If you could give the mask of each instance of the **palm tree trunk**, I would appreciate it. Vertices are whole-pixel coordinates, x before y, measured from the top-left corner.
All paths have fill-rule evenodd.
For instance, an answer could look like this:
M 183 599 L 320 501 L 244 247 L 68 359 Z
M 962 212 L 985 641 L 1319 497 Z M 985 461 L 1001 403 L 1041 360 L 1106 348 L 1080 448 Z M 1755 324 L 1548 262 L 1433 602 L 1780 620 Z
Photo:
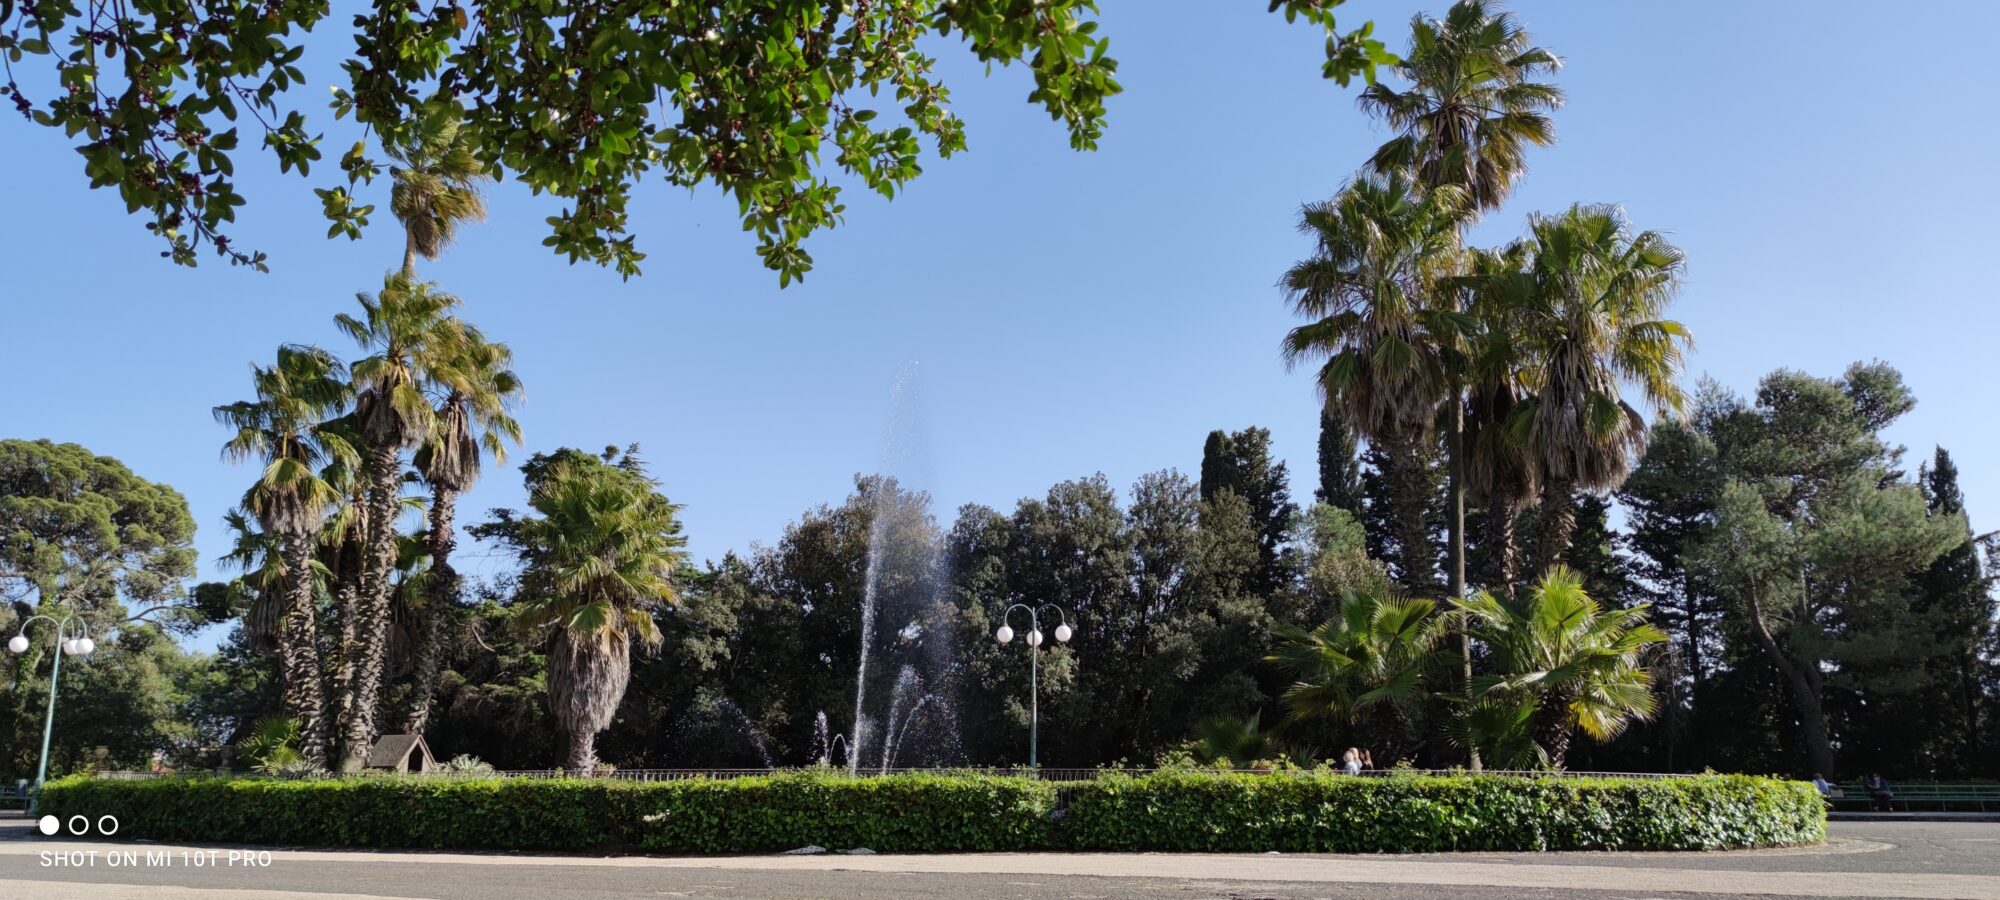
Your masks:
M 429 515 L 429 549 L 431 556 L 431 579 L 414 666 L 413 682 L 403 723 L 403 733 L 420 734 L 426 726 L 443 663 L 449 621 L 458 603 L 461 579 L 449 561 L 455 547 L 454 517 L 457 492 L 443 487 L 433 489 L 433 500 Z
M 1537 572 L 1544 575 L 1555 565 L 1561 562 L 1569 549 L 1576 522 L 1575 512 L 1574 481 L 1567 477 L 1552 477 L 1545 486 L 1541 505 L 1543 513 L 1537 564 Z
M 362 579 L 351 651 L 354 675 L 341 727 L 346 766 L 363 760 L 377 735 L 382 677 L 386 666 L 390 592 L 393 586 L 396 533 L 396 507 L 399 497 L 400 456 L 395 445 L 370 448 L 368 464 L 370 483 L 367 495 L 367 551 L 363 561 Z
M 569 736 L 569 745 L 564 768 L 579 776 L 588 776 L 594 773 L 597 763 L 594 746 L 596 732 L 587 729 L 572 731 Z
M 334 717 L 325 724 L 327 734 L 325 739 L 329 752 L 335 750 L 335 738 L 340 724 L 349 721 L 352 697 L 351 687 L 355 678 L 355 664 L 356 624 L 361 586 L 360 541 L 344 536 L 334 552 L 335 588 L 335 606 L 339 620 L 339 635 L 333 673 L 332 696 L 336 705 Z
M 1564 768 L 1567 752 L 1572 742 L 1573 728 L 1567 717 L 1567 699 L 1558 697 L 1545 699 L 1543 707 L 1537 712 L 1537 729 L 1540 744 L 1547 755 L 1547 763 L 1552 769 L 1560 770 Z
M 1455 599 L 1466 597 L 1466 567 L 1464 481 L 1464 406 L 1455 381 L 1448 401 L 1452 406 L 1447 444 L 1449 477 L 1447 514 L 1448 526 L 1448 576 L 1451 596 Z M 1462 685 L 1466 701 L 1471 702 L 1473 671 L 1471 637 L 1461 621 L 1458 636 Z M 1477 747 L 1468 746 L 1468 765 L 1474 772 L 1483 768 Z
M 1518 575 L 1519 559 L 1517 529 L 1519 506 L 1510 499 L 1496 496 L 1489 501 L 1487 515 L 1490 531 L 1489 540 L 1492 544 L 1495 557 L 1495 573 L 1494 594 L 1512 599 Z
M 327 760 L 327 730 L 325 726 L 325 698 L 318 647 L 318 628 L 314 582 L 311 570 L 313 538 L 308 534 L 287 536 L 283 549 L 286 567 L 286 603 L 279 643 L 285 708 L 298 725 L 302 757 L 314 765 L 324 765 Z
M 1392 512 L 1398 539 L 1403 590 L 1414 596 L 1434 596 L 1436 592 L 1436 557 L 1426 516 L 1432 497 L 1419 439 L 1399 438 L 1390 446 Z

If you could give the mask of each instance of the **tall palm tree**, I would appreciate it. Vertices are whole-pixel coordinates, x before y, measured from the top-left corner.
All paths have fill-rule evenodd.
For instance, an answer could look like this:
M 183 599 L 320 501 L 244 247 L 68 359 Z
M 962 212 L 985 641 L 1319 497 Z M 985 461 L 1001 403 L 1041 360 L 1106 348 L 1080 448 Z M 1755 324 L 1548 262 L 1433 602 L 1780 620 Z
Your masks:
M 1325 403 L 1339 409 L 1359 434 L 1383 447 L 1393 459 L 1392 488 L 1404 588 L 1412 593 L 1432 593 L 1436 561 L 1424 515 L 1428 493 L 1420 457 L 1433 439 L 1437 409 L 1449 391 L 1447 358 L 1459 340 L 1460 316 L 1437 306 L 1438 284 L 1451 275 L 1457 254 L 1457 228 L 1467 212 L 1462 191 L 1448 187 L 1425 192 L 1402 174 L 1358 177 L 1331 201 L 1305 206 L 1301 229 L 1316 239 L 1315 255 L 1294 265 L 1280 282 L 1297 313 L 1314 321 L 1290 330 L 1282 345 L 1288 364 L 1321 359 L 1317 382 Z
M 1473 696 L 1489 710 L 1519 710 L 1521 720 L 1551 767 L 1562 768 L 1573 733 L 1579 729 L 1594 740 L 1605 741 L 1617 736 L 1631 721 L 1650 719 L 1657 707 L 1650 672 L 1642 658 L 1648 647 L 1666 642 L 1666 635 L 1648 621 L 1647 606 L 1605 610 L 1584 591 L 1579 574 L 1559 565 L 1513 600 L 1484 591 L 1459 603 L 1455 613 L 1488 650 L 1496 673 L 1475 678 Z
M 1413 17 L 1411 45 L 1395 68 L 1409 85 L 1400 90 L 1379 82 L 1366 88 L 1358 99 L 1361 107 L 1399 132 L 1374 153 L 1369 165 L 1378 172 L 1406 172 L 1424 189 L 1454 187 L 1462 191 L 1470 214 L 1460 221 L 1461 232 L 1478 213 L 1499 207 L 1526 168 L 1525 149 L 1554 143 L 1554 130 L 1548 114 L 1563 103 L 1561 89 L 1533 78 L 1560 69 L 1560 57 L 1535 45 L 1514 17 L 1486 0 L 1460 0 L 1440 19 Z M 1465 595 L 1465 498 L 1468 478 L 1465 434 L 1470 373 L 1451 368 L 1439 416 L 1445 427 L 1448 462 L 1447 537 L 1447 577 L 1451 596 Z M 1469 638 L 1460 637 L 1461 670 L 1469 684 L 1473 654 Z M 1488 407 L 1507 398 L 1490 382 L 1482 399 Z M 1504 495 L 1512 485 L 1489 482 Z M 1470 760 L 1475 769 L 1481 764 L 1475 751 Z M 1456 297 L 1439 305 L 1460 305 Z M 1494 449 L 1487 440 L 1479 449 Z
M 1454 656 L 1440 651 L 1444 621 L 1432 601 L 1392 596 L 1350 595 L 1344 598 L 1335 617 L 1309 631 L 1291 625 L 1278 629 L 1279 649 L 1269 659 L 1298 679 L 1284 692 L 1283 701 L 1290 718 L 1330 717 L 1363 731 L 1364 743 L 1382 751 L 1385 762 L 1401 758 L 1411 747 L 1409 741 L 1417 735 L 1416 712 L 1430 697 L 1423 676 L 1448 664 Z
M 1541 477 L 1542 534 L 1536 565 L 1545 571 L 1566 553 L 1575 524 L 1574 498 L 1576 490 L 1608 491 L 1622 483 L 1645 444 L 1648 429 L 1642 414 L 1623 398 L 1627 385 L 1660 413 L 1679 414 L 1686 398 L 1677 382 L 1691 335 L 1681 323 L 1662 317 L 1677 290 L 1685 259 L 1681 251 L 1656 231 L 1634 233 L 1622 209 L 1606 205 L 1576 205 L 1561 215 L 1533 217 L 1522 269 L 1500 277 L 1499 289 L 1516 299 L 1509 312 L 1525 361 L 1524 376 L 1532 395 L 1524 402 L 1526 448 Z
M 376 736 L 396 554 L 398 508 L 403 480 L 402 451 L 428 441 L 436 420 L 431 393 L 437 382 L 436 374 L 450 367 L 450 356 L 464 339 L 464 324 L 450 314 L 460 301 L 430 285 L 394 273 L 376 296 L 358 295 L 362 316 L 338 315 L 335 323 L 370 355 L 350 366 L 356 397 L 354 424 L 366 446 L 364 461 L 366 552 L 362 561 L 360 591 L 353 610 L 352 639 L 345 655 L 352 667 L 342 705 L 341 737 L 347 765 L 360 761 Z
M 1459 0 L 1441 20 L 1417 16 L 1412 22 L 1412 46 L 1394 69 L 1410 84 L 1401 91 L 1381 81 L 1366 88 L 1359 97 L 1361 107 L 1400 133 L 1377 149 L 1369 163 L 1378 173 L 1407 172 L 1426 188 L 1449 185 L 1464 189 L 1473 210 L 1497 209 L 1525 169 L 1525 149 L 1554 143 L 1553 125 L 1547 115 L 1564 101 L 1560 88 L 1530 79 L 1561 68 L 1560 57 L 1535 45 L 1513 16 L 1485 0 Z
M 1532 394 L 1527 385 L 1515 313 L 1522 300 L 1514 291 L 1520 286 L 1506 276 L 1521 269 L 1525 249 L 1518 243 L 1499 250 L 1470 250 L 1467 255 L 1467 272 L 1459 280 L 1467 295 L 1470 314 L 1479 323 L 1470 340 L 1466 356 L 1464 432 L 1461 437 L 1463 488 L 1466 499 L 1486 508 L 1487 545 L 1495 563 L 1485 586 L 1504 596 L 1511 596 L 1518 576 L 1519 558 L 1516 528 L 1521 510 L 1538 495 L 1540 470 L 1530 460 L 1522 414 Z
M 522 384 L 511 368 L 512 352 L 503 344 L 488 341 L 478 330 L 468 325 L 435 377 L 444 396 L 435 411 L 434 426 L 415 458 L 416 468 L 432 491 L 427 533 L 429 561 L 428 588 L 421 604 L 413 683 L 402 725 L 406 733 L 420 733 L 426 725 L 442 662 L 449 613 L 458 604 L 462 581 L 450 561 L 455 548 L 455 505 L 458 495 L 471 487 L 480 476 L 482 454 L 491 455 L 496 464 L 505 460 L 507 444 L 521 442 L 521 429 L 510 412 L 522 395 Z
M 281 541 L 285 583 L 280 657 L 286 709 L 300 725 L 305 757 L 316 764 L 326 760 L 325 699 L 317 640 L 316 581 L 311 567 L 318 530 L 328 510 L 338 502 L 338 492 L 321 477 L 318 468 L 331 460 L 352 456 L 352 448 L 337 436 L 318 427 L 324 418 L 343 409 L 351 396 L 340 360 L 315 347 L 281 346 L 274 365 L 253 368 L 254 399 L 214 408 L 216 419 L 237 431 L 223 448 L 231 459 L 259 458 L 265 467 L 241 504 L 257 519 L 261 528 Z
M 472 152 L 470 143 L 462 137 L 457 120 L 434 114 L 419 121 L 408 142 L 387 147 L 387 155 L 399 165 L 392 166 L 391 211 L 404 226 L 406 242 L 401 271 L 407 277 L 413 277 L 416 257 L 435 260 L 454 239 L 461 223 L 485 219 L 486 207 L 479 185 L 487 179 L 484 166 Z
M 570 739 L 565 768 L 586 773 L 596 768 L 595 736 L 611 722 L 629 681 L 631 644 L 636 641 L 650 650 L 663 640 L 653 616 L 657 609 L 679 602 L 674 576 L 686 561 L 676 507 L 657 492 L 657 484 L 638 471 L 609 465 L 562 462 L 549 471 L 532 492 L 530 505 L 537 515 L 521 520 L 514 540 L 528 565 L 523 573 L 516 616 L 521 628 L 548 631 L 547 682 L 552 709 Z
M 241 573 L 227 585 L 231 609 L 244 609 L 241 626 L 253 650 L 276 653 L 281 650 L 280 639 L 284 629 L 285 604 L 289 596 L 282 541 L 256 524 L 251 514 L 239 506 L 224 513 L 224 525 L 231 535 L 231 550 L 216 560 L 218 564 Z

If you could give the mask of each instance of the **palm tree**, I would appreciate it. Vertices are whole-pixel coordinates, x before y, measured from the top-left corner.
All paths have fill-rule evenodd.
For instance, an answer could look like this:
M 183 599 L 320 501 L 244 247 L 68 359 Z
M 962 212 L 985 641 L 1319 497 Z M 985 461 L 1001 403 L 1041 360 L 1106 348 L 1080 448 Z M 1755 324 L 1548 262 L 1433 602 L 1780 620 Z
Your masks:
M 1526 381 L 1514 313 L 1522 300 L 1509 290 L 1519 286 L 1505 275 L 1520 270 L 1525 249 L 1518 243 L 1496 251 L 1472 250 L 1467 253 L 1467 272 L 1459 281 L 1465 289 L 1471 316 L 1480 324 L 1468 342 L 1465 377 L 1467 390 L 1463 433 L 1461 437 L 1463 488 L 1466 500 L 1486 507 L 1487 539 L 1495 562 L 1486 587 L 1504 596 L 1511 596 L 1518 576 L 1518 545 L 1516 527 L 1521 510 L 1538 495 L 1540 470 L 1530 460 L 1522 413 L 1532 395 Z
M 1649 646 L 1666 642 L 1666 635 L 1649 622 L 1647 605 L 1606 611 L 1584 591 L 1579 574 L 1557 565 L 1514 600 L 1483 591 L 1459 603 L 1455 613 L 1488 650 L 1496 673 L 1474 679 L 1473 699 L 1488 711 L 1516 711 L 1550 766 L 1561 769 L 1574 731 L 1580 729 L 1594 740 L 1605 741 L 1617 736 L 1632 721 L 1650 719 L 1657 707 L 1650 672 L 1641 658 Z
M 1478 213 L 1499 207 L 1524 169 L 1528 146 L 1547 146 L 1555 140 L 1549 113 L 1562 104 L 1562 90 L 1532 78 L 1561 68 L 1560 57 L 1535 45 L 1513 17 L 1484 0 L 1459 0 L 1441 20 L 1413 17 L 1411 45 L 1395 68 L 1409 84 L 1402 91 L 1380 82 L 1367 87 L 1358 99 L 1361 107 L 1399 132 L 1372 155 L 1369 166 L 1379 173 L 1405 173 L 1427 191 L 1451 186 L 1463 192 L 1468 214 L 1460 219 L 1461 231 Z M 1466 359 L 1447 356 L 1446 390 L 1439 399 L 1448 459 L 1447 550 L 1449 593 L 1456 598 L 1466 593 L 1464 511 L 1469 473 L 1465 437 L 1470 374 L 1451 364 Z M 1471 642 L 1460 636 L 1462 676 L 1469 682 L 1472 666 Z M 1507 398 L 1489 383 L 1481 400 L 1490 414 L 1492 404 Z M 1514 486 L 1495 480 L 1486 484 L 1504 496 Z M 1456 297 L 1438 300 L 1439 307 L 1459 308 L 1460 300 Z M 1474 449 L 1494 449 L 1488 439 Z M 1481 764 L 1475 752 L 1470 761 L 1475 769 Z
M 1316 380 L 1326 405 L 1337 408 L 1361 436 L 1381 445 L 1393 458 L 1392 489 L 1404 588 L 1413 593 L 1432 592 L 1436 562 L 1424 514 L 1428 494 L 1420 457 L 1432 439 L 1438 406 L 1449 394 L 1447 357 L 1457 342 L 1461 318 L 1437 306 L 1438 284 L 1451 274 L 1457 255 L 1457 229 L 1466 212 L 1463 192 L 1448 187 L 1426 192 L 1401 174 L 1357 178 L 1331 201 L 1306 206 L 1300 227 L 1318 242 L 1315 255 L 1294 265 L 1280 282 L 1297 313 L 1314 321 L 1290 330 L 1282 346 L 1288 364 L 1323 358 Z
M 436 115 L 420 119 L 408 142 L 385 148 L 389 157 L 400 165 L 390 167 L 393 181 L 390 210 L 405 227 L 406 243 L 401 272 L 412 279 L 417 255 L 434 261 L 454 239 L 460 223 L 483 220 L 487 211 L 478 185 L 487 179 L 484 166 L 473 153 L 456 120 Z
M 548 629 L 547 682 L 552 709 L 570 738 L 565 768 L 586 773 L 596 768 L 595 735 L 610 724 L 630 678 L 630 647 L 635 640 L 651 650 L 663 640 L 653 616 L 656 609 L 679 602 L 674 576 L 686 560 L 676 507 L 657 492 L 657 483 L 634 469 L 566 461 L 557 463 L 533 489 L 529 505 L 540 516 L 521 519 L 513 539 L 527 563 L 520 586 L 517 623 L 528 630 Z
M 276 537 L 280 543 L 285 582 L 280 656 L 286 709 L 300 725 L 306 759 L 319 764 L 326 759 L 325 699 L 317 641 L 316 580 L 311 566 L 318 530 L 328 510 L 338 502 L 338 492 L 321 477 L 317 467 L 352 455 L 352 449 L 339 437 L 318 427 L 323 418 L 344 408 L 350 396 L 340 361 L 322 349 L 300 346 L 281 346 L 274 365 L 252 369 L 256 399 L 214 408 L 216 420 L 237 430 L 223 450 L 232 459 L 258 458 L 266 467 L 245 496 L 243 505 L 257 520 L 263 531 Z
M 380 294 L 357 296 L 364 314 L 359 318 L 341 314 L 335 323 L 370 355 L 350 367 L 357 394 L 354 425 L 367 448 L 364 460 L 366 552 L 362 561 L 360 590 L 352 612 L 352 640 L 345 655 L 351 668 L 342 702 L 341 736 L 347 762 L 358 762 L 375 738 L 396 556 L 396 523 L 402 483 L 402 450 L 428 441 L 437 417 L 430 398 L 439 374 L 451 366 L 451 355 L 464 340 L 464 324 L 449 314 L 460 301 L 430 285 L 396 274 L 388 277 Z
M 415 466 L 432 491 L 427 533 L 429 561 L 428 589 L 422 599 L 413 683 L 402 725 L 406 733 L 419 733 L 425 728 L 440 671 L 449 615 L 459 602 L 461 579 L 450 561 L 456 545 L 454 524 L 456 498 L 475 483 L 480 474 L 482 454 L 490 454 L 496 463 L 505 460 L 506 444 L 521 442 L 521 430 L 510 411 L 522 394 L 522 383 L 511 369 L 512 355 L 506 345 L 487 341 L 477 329 L 464 325 L 461 340 L 434 376 L 444 393 L 426 443 L 415 456 Z
M 237 506 L 224 514 L 224 526 L 232 535 L 231 550 L 217 560 L 222 566 L 242 573 L 227 584 L 230 609 L 244 609 L 241 626 L 252 649 L 262 652 L 279 652 L 289 583 L 286 574 L 282 542 L 275 535 L 260 528 L 246 510 Z
M 1309 631 L 1291 625 L 1279 628 L 1280 647 L 1269 659 L 1298 679 L 1284 692 L 1283 703 L 1292 720 L 1327 716 L 1363 731 L 1363 744 L 1382 750 L 1384 761 L 1400 759 L 1411 747 L 1408 741 L 1417 734 L 1415 716 L 1429 697 L 1423 676 L 1446 665 L 1453 656 L 1438 649 L 1444 635 L 1444 619 L 1434 615 L 1436 605 L 1430 600 L 1358 594 L 1343 598 L 1337 616 Z
M 1523 402 L 1525 446 L 1541 480 L 1542 530 L 1537 565 L 1544 572 L 1566 553 L 1574 526 L 1575 490 L 1608 491 L 1622 483 L 1645 444 L 1648 429 L 1641 413 L 1624 400 L 1624 388 L 1631 385 L 1661 414 L 1679 414 L 1686 398 L 1677 382 L 1691 335 L 1681 323 L 1661 317 L 1678 289 L 1684 254 L 1656 231 L 1634 234 L 1621 208 L 1603 205 L 1576 205 L 1561 215 L 1533 217 L 1521 269 L 1498 276 L 1498 290 L 1515 298 L 1508 313 L 1520 343 L 1526 384 L 1533 394 Z
M 1187 746 L 1189 754 L 1197 763 L 1232 768 L 1246 768 L 1275 761 L 1289 756 L 1285 746 L 1278 741 L 1276 734 L 1261 727 L 1261 711 L 1244 720 L 1229 716 L 1214 716 L 1197 724 L 1194 738 Z
M 1547 114 L 1562 104 L 1563 92 L 1555 86 L 1530 80 L 1536 75 L 1561 68 L 1560 57 L 1534 45 L 1512 15 L 1483 0 L 1459 0 L 1440 21 L 1419 15 L 1412 22 L 1412 46 L 1395 68 L 1410 85 L 1401 91 L 1381 82 L 1368 86 L 1359 97 L 1361 107 L 1400 133 L 1375 152 L 1369 164 L 1380 173 L 1405 172 L 1426 188 L 1450 185 L 1464 190 L 1474 211 L 1495 209 L 1503 202 L 1525 167 L 1525 149 L 1554 143 L 1553 125 Z

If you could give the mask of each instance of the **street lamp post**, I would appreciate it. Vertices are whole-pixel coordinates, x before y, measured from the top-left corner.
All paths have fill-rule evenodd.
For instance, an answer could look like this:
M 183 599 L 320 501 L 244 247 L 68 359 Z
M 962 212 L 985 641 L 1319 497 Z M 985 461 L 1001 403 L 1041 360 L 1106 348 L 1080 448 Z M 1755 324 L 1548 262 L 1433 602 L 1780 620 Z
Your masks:
M 28 617 L 21 622 L 18 633 L 7 642 L 7 650 L 14 655 L 24 654 L 31 647 L 27 634 L 28 626 L 37 620 L 45 621 L 55 628 L 58 647 L 52 661 L 51 680 L 38 771 L 33 785 L 29 811 L 34 812 L 39 803 L 39 795 L 46 777 L 53 721 L 57 700 L 62 656 L 69 655 L 87 657 L 95 650 L 95 642 L 89 635 L 86 623 L 75 615 L 68 615 L 59 620 L 43 613 Z
M 1038 655 L 1044 638 L 1039 626 L 1039 612 L 1050 610 L 1057 612 L 1059 624 L 1053 632 L 1058 642 L 1066 643 L 1073 633 L 1066 620 L 1066 613 L 1053 603 L 1043 603 L 1037 607 L 1015 602 L 1003 614 L 1003 623 L 994 635 L 1000 644 L 1009 643 L 1014 636 L 1014 630 L 1006 623 L 1015 610 L 1024 610 L 1030 615 L 1030 630 L 1027 636 L 1027 642 L 1031 651 L 1031 708 L 1030 767 L 1038 769 Z

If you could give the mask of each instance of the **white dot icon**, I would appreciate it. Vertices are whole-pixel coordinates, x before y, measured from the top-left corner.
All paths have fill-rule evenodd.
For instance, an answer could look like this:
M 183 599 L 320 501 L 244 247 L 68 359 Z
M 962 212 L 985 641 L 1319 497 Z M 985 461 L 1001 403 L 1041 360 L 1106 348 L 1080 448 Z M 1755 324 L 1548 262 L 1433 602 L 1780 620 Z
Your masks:
M 59 830 L 60 824 L 57 818 L 52 815 L 45 815 L 39 819 L 38 824 L 39 830 L 45 835 L 54 835 Z

